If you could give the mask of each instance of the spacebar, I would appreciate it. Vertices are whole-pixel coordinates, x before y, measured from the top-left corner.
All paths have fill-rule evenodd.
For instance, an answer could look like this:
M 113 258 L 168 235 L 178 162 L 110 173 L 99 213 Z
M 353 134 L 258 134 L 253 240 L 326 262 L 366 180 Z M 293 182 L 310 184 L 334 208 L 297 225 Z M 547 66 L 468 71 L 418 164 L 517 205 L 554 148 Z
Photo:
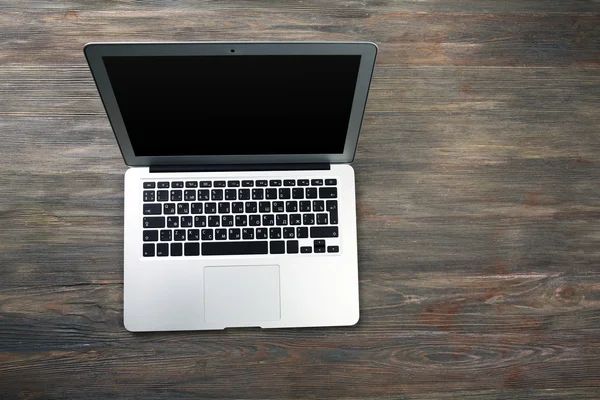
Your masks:
M 268 241 L 249 241 L 247 242 L 202 242 L 202 255 L 238 255 L 261 254 L 268 254 Z

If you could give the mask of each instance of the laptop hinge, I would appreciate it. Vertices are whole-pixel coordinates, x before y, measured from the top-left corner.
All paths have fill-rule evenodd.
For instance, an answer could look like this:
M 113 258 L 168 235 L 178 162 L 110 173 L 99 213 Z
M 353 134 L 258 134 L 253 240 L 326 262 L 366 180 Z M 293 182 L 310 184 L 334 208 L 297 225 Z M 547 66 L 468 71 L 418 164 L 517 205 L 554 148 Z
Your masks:
M 151 173 L 182 172 L 222 172 L 245 171 L 283 171 L 306 170 L 330 170 L 331 168 L 329 163 L 294 163 L 292 164 L 242 164 L 220 165 L 164 165 L 150 166 L 149 169 Z

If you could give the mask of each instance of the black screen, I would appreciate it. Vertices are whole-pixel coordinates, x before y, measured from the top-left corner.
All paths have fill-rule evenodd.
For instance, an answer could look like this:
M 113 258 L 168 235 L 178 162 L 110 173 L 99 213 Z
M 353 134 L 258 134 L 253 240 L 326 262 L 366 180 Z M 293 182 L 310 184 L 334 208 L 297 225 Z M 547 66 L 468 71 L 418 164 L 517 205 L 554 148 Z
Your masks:
M 103 57 L 103 61 L 136 156 L 250 155 L 257 154 L 339 154 L 343 153 L 360 61 L 359 55 L 230 56 L 155 56 Z

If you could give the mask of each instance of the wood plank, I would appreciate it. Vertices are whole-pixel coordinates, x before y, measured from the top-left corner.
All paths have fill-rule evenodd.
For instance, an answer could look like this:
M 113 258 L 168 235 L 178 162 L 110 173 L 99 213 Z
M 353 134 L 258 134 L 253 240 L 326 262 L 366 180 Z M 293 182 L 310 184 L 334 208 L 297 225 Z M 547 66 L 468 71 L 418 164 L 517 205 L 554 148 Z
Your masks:
M 75 11 L 11 12 L 0 15 L 0 37 L 4 43 L 0 50 L 0 60 L 6 64 L 82 63 L 81 49 L 86 42 L 97 41 L 249 40 L 357 40 L 374 41 L 380 45 L 379 64 L 406 65 L 451 65 L 462 66 L 477 65 L 510 66 L 598 66 L 600 62 L 597 39 L 600 33 L 600 14 L 535 15 L 471 14 L 412 14 L 393 12 L 370 13 L 362 12 L 357 16 L 347 7 L 333 13 L 309 8 L 302 12 L 268 9 L 209 10 L 183 7 L 160 11 L 160 18 L 152 11 L 116 9 L 96 15 L 93 11 Z

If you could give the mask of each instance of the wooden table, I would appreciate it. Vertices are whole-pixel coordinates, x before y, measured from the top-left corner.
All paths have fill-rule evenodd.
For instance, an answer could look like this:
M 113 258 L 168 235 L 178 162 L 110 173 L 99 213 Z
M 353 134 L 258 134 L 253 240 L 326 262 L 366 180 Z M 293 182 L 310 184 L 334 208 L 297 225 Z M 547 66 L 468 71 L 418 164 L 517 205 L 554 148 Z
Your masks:
M 593 1 L 315 1 L 98 1 L 0 0 L 0 395 L 3 399 L 116 398 L 254 398 L 551 399 L 600 398 L 600 3 Z M 144 40 L 366 40 L 378 43 L 380 51 L 356 160 L 361 316 L 358 326 L 332 329 L 297 329 L 131 334 L 122 325 L 123 257 L 123 175 L 126 170 L 81 51 L 88 41 L 140 41 Z

